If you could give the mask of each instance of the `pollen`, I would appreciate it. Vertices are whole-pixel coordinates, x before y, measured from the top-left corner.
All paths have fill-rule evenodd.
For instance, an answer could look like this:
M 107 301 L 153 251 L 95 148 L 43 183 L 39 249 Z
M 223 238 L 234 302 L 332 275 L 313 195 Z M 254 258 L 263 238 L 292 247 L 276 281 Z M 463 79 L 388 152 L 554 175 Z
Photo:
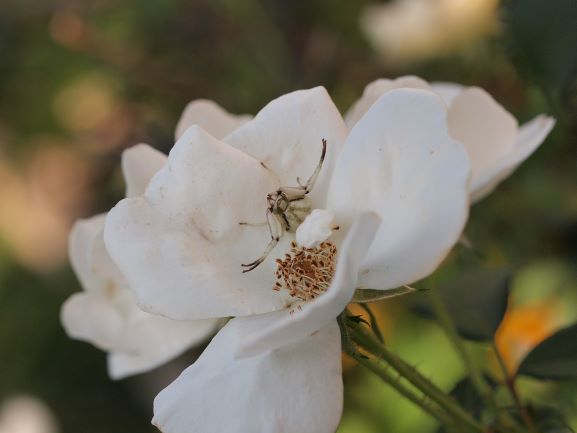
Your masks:
M 314 299 L 323 293 L 328 289 L 333 277 L 336 266 L 336 257 L 337 249 L 335 245 L 329 242 L 323 242 L 316 247 L 310 248 L 306 248 L 298 245 L 293 240 L 289 253 L 285 254 L 284 259 L 277 259 L 276 282 L 272 289 L 278 291 L 287 290 L 290 296 L 297 301 L 308 301 Z

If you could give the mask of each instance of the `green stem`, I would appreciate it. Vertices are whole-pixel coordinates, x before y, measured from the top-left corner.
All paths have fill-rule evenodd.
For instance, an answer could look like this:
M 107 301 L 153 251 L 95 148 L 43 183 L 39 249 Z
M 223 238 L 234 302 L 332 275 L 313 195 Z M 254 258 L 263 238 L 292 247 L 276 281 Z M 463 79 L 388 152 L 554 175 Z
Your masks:
M 441 407 L 456 420 L 464 425 L 469 429 L 476 432 L 484 432 L 484 427 L 456 403 L 453 399 L 422 375 L 413 367 L 402 360 L 391 352 L 385 347 L 372 335 L 367 333 L 357 324 L 348 324 L 351 330 L 351 334 L 359 344 L 386 362 L 404 378 Z
M 369 317 L 370 323 L 371 328 L 376 337 L 378 338 L 381 343 L 384 343 L 384 338 L 378 325 L 378 323 L 374 314 L 368 305 L 364 303 L 357 304 L 366 311 Z
M 472 383 L 484 400 L 493 405 L 490 388 L 483 377 L 482 373 L 472 359 L 463 341 L 459 335 L 456 328 L 442 299 L 437 290 L 434 288 L 428 292 L 432 302 L 433 308 L 441 326 L 459 355 L 468 373 Z
M 437 290 L 434 288 L 428 291 L 428 293 L 432 302 L 433 308 L 442 328 L 454 347 L 457 351 L 467 371 L 473 385 L 487 406 L 492 408 L 498 412 L 498 407 L 493 397 L 491 389 L 484 378 L 482 373 L 472 359 L 466 347 L 455 326 L 454 322 L 450 316 L 447 308 Z M 508 429 L 512 428 L 517 429 L 518 423 L 508 413 L 500 413 L 499 418 L 500 422 Z
M 511 396 L 516 408 L 528 429 L 532 433 L 539 433 L 526 407 L 522 403 L 519 395 L 517 391 L 515 380 L 517 378 L 513 375 L 510 375 L 508 369 L 500 352 L 494 340 L 491 343 L 492 349 L 496 357 L 504 379 L 504 382 Z
M 392 387 L 400 394 L 408 400 L 441 423 L 449 428 L 455 428 L 453 420 L 449 417 L 431 400 L 424 395 L 420 395 L 405 386 L 400 382 L 398 377 L 389 372 L 387 366 L 382 365 L 378 360 L 369 359 L 364 357 L 358 353 L 349 353 L 355 360 L 377 376 L 386 383 Z
M 341 340 L 341 346 L 343 351 L 348 354 L 352 356 L 353 353 L 356 353 L 356 348 L 350 336 L 349 328 L 347 326 L 345 313 L 340 314 L 342 315 L 337 316 L 337 322 L 339 326 L 340 330 Z

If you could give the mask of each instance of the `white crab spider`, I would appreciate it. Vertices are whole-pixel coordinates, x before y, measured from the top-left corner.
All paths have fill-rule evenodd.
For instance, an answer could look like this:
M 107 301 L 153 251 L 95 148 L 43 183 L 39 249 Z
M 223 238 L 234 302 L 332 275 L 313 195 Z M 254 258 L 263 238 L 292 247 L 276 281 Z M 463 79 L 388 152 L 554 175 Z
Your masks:
M 326 153 L 327 142 L 323 137 L 322 142 L 322 151 L 320 159 L 314 171 L 307 181 L 304 185 L 300 183 L 300 179 L 297 176 L 298 187 L 279 187 L 275 192 L 267 194 L 267 198 L 266 223 L 269 228 L 271 239 L 264 252 L 259 258 L 248 264 L 240 264 L 244 268 L 243 273 L 249 272 L 261 264 L 278 243 L 281 238 L 286 232 L 295 233 L 297 228 L 304 220 L 311 210 L 307 202 L 307 196 L 312 190 L 321 170 Z M 247 223 L 239 223 L 243 225 L 252 225 Z

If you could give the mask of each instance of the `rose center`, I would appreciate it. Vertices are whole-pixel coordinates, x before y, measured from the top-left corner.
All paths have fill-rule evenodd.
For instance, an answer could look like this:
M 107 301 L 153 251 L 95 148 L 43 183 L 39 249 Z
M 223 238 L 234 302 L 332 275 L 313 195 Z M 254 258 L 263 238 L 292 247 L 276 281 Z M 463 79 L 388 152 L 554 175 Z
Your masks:
M 299 245 L 293 241 L 289 253 L 285 254 L 284 259 L 276 259 L 277 269 L 275 273 L 276 280 L 273 290 L 287 290 L 290 296 L 296 300 L 307 301 L 314 299 L 326 291 L 329 287 L 335 272 L 337 248 L 333 243 L 325 241 L 315 247 L 307 248 Z

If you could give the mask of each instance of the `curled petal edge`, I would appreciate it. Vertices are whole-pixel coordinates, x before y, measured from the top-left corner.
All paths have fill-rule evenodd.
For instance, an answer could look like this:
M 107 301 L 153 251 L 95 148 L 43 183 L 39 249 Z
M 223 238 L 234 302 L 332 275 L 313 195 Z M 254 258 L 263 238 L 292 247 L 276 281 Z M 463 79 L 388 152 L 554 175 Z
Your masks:
M 519 134 L 515 149 L 508 157 L 504 158 L 489 171 L 480 176 L 471 180 L 470 188 L 471 202 L 473 204 L 477 203 L 488 195 L 522 163 L 532 155 L 545 140 L 555 125 L 556 121 L 554 118 L 544 115 L 538 115 L 530 121 L 522 125 L 519 129 Z

